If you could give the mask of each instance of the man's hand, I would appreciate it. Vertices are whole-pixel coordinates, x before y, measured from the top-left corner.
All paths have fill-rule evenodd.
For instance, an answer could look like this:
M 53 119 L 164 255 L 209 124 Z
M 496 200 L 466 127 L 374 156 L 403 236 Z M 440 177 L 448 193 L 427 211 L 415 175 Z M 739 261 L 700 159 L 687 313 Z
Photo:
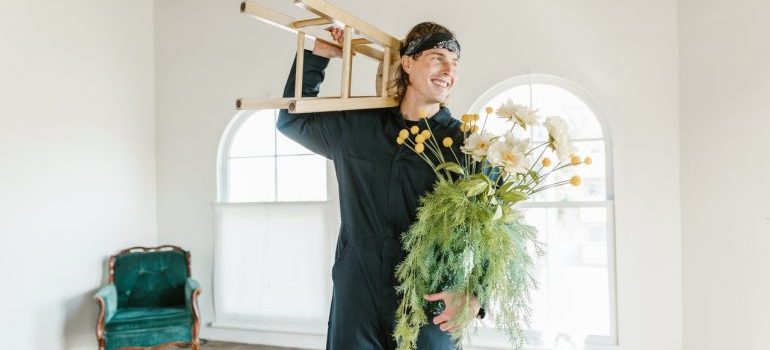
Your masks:
M 439 315 L 433 318 L 433 323 L 440 325 L 441 331 L 453 332 L 459 329 L 460 326 L 453 322 L 454 318 L 461 310 L 465 301 L 465 296 L 456 294 L 449 292 L 440 292 L 442 293 L 430 294 L 423 297 L 429 301 L 434 301 L 443 300 L 445 305 L 445 310 Z M 480 307 L 478 300 L 475 296 L 471 296 L 470 300 L 471 304 L 471 309 L 474 315 L 478 314 Z
M 319 40 L 315 40 L 315 42 L 313 50 L 313 54 L 324 57 L 329 58 L 342 57 L 342 50 L 338 47 L 329 44 Z M 344 30 L 331 26 L 324 29 L 330 32 L 334 40 L 341 44 L 343 43 L 344 35 Z

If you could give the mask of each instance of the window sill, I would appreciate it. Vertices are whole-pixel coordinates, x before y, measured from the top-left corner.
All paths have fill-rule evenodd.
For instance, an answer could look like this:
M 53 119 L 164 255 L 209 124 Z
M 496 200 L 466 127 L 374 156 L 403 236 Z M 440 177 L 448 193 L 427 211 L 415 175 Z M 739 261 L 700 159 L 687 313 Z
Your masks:
M 213 328 L 252 331 L 268 332 L 283 333 L 289 335 L 308 335 L 325 336 L 327 332 L 327 323 L 322 321 L 310 321 L 300 320 L 272 321 L 241 321 L 230 320 L 226 321 L 216 321 L 209 324 L 209 327 Z
M 285 201 L 263 202 L 213 202 L 212 204 L 217 207 L 254 207 L 272 205 L 325 205 L 331 203 L 331 201 L 327 199 L 328 200 L 308 201 Z
M 327 323 L 323 321 L 297 320 L 273 320 L 269 321 L 263 320 L 229 320 L 225 321 L 216 321 L 209 324 L 210 328 L 245 331 L 264 332 L 281 333 L 286 336 L 299 335 L 326 336 L 327 328 Z M 479 328 L 477 333 L 463 343 L 463 350 L 510 350 L 511 346 L 506 337 L 499 332 L 492 331 L 492 330 Z M 618 345 L 585 344 L 581 350 L 621 350 Z M 525 345 L 522 350 L 553 350 L 556 348 Z

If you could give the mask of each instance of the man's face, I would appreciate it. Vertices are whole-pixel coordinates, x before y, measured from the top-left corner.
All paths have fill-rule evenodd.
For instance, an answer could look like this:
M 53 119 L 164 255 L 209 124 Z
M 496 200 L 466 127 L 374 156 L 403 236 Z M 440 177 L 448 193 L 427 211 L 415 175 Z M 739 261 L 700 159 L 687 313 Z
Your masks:
M 402 64 L 406 72 L 409 76 L 410 84 L 408 89 L 414 89 L 417 97 L 428 103 L 444 103 L 457 81 L 457 70 L 459 63 L 459 59 L 457 54 L 445 49 L 439 49 L 431 49 L 423 51 L 418 59 L 413 59 L 410 57 L 404 57 Z

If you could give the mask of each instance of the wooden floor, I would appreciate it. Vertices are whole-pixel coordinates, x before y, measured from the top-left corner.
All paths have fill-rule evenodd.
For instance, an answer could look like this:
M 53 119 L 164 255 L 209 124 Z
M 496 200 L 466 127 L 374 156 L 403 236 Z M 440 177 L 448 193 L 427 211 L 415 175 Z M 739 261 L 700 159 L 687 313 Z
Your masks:
M 215 341 L 209 341 L 201 347 L 201 350 L 301 350 L 303 349 L 291 348 L 277 347 L 258 345 L 239 344 L 235 343 L 230 343 Z

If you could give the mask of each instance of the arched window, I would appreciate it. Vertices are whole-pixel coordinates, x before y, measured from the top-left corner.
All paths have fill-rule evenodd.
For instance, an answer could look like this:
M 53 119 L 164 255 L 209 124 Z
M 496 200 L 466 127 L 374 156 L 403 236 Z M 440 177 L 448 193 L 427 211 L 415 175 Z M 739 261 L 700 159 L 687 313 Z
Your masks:
M 490 89 L 475 102 L 469 113 L 478 113 L 483 119 L 485 106 L 499 107 L 508 97 L 515 102 L 538 110 L 542 117 L 558 115 L 567 121 L 576 151 L 581 157 L 590 156 L 594 162 L 589 166 L 582 165 L 572 169 L 584 179 L 580 187 L 564 186 L 540 193 L 522 205 L 528 222 L 538 228 L 540 241 L 546 244 L 546 254 L 537 263 L 536 277 L 539 285 L 532 298 L 533 311 L 527 338 L 530 346 L 538 348 L 579 349 L 616 344 L 615 279 L 612 169 L 611 164 L 611 141 L 608 129 L 600 110 L 580 88 L 565 79 L 547 75 L 527 75 L 509 79 Z M 511 125 L 492 113 L 486 123 L 486 129 L 496 134 L 503 134 Z M 534 128 L 528 136 L 535 142 L 548 140 L 544 128 Z M 496 331 L 491 323 L 475 341 L 487 342 L 494 337 Z M 571 174 L 564 174 L 559 177 L 551 178 L 549 182 L 568 179 Z
M 260 110 L 255 112 L 245 111 L 238 114 L 226 132 L 220 151 L 220 176 L 219 201 L 233 203 L 242 202 L 323 201 L 327 199 L 326 173 L 326 162 L 324 158 L 311 152 L 277 131 L 275 125 L 279 110 Z
M 328 274 L 332 261 L 336 228 L 339 224 L 337 209 L 336 181 L 326 159 L 309 151 L 276 130 L 277 110 L 239 111 L 225 131 L 220 142 L 218 165 L 218 201 L 214 207 L 214 289 L 215 327 L 235 328 L 316 334 L 324 334 L 331 294 L 331 284 Z

